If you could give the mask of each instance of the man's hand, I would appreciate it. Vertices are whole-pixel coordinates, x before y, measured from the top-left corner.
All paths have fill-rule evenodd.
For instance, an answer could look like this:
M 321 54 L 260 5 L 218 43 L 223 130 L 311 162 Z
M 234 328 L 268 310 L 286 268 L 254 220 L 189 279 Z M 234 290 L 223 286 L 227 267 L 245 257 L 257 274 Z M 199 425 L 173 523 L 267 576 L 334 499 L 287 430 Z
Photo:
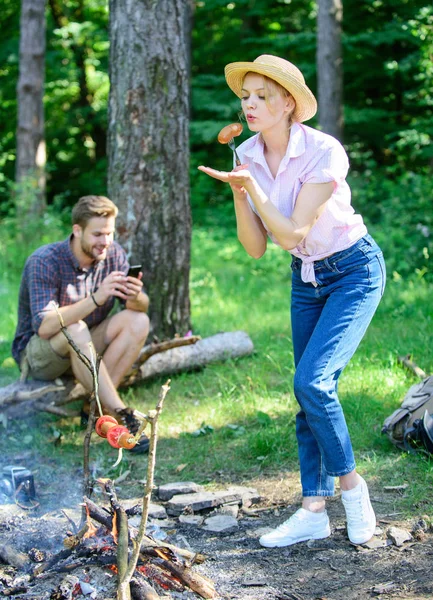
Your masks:
M 98 289 L 93 295 L 97 303 L 102 306 L 110 297 L 114 296 L 122 299 L 126 301 L 129 297 L 128 279 L 134 279 L 132 278 L 127 278 L 123 272 L 119 271 L 113 271 L 104 279 Z M 139 291 L 134 294 L 137 295 Z
M 142 280 L 143 274 L 144 273 L 140 272 L 137 278 L 131 276 L 127 276 L 126 280 L 127 294 L 127 300 L 135 300 L 138 296 L 142 290 L 143 285 Z

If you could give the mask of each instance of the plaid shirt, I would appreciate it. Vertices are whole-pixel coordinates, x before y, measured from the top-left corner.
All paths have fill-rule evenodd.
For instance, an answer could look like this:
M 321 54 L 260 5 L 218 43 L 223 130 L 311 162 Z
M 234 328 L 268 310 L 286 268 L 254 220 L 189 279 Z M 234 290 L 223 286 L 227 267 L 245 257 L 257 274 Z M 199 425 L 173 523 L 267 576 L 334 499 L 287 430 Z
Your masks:
M 88 269 L 81 269 L 70 247 L 72 235 L 65 240 L 44 246 L 38 249 L 28 258 L 24 268 L 19 294 L 18 317 L 18 322 L 14 340 L 12 346 L 12 354 L 17 363 L 20 364 L 20 356 L 30 339 L 39 329 L 46 312 L 53 309 L 49 305 L 54 300 L 60 307 L 73 304 L 87 297 L 98 289 L 105 277 L 110 273 L 115 270 L 127 273 L 129 265 L 125 252 L 118 243 L 113 242 L 108 249 L 106 259 L 96 262 Z M 102 307 L 96 309 L 84 319 L 89 328 L 99 324 L 106 318 L 114 305 L 115 300 L 112 296 Z

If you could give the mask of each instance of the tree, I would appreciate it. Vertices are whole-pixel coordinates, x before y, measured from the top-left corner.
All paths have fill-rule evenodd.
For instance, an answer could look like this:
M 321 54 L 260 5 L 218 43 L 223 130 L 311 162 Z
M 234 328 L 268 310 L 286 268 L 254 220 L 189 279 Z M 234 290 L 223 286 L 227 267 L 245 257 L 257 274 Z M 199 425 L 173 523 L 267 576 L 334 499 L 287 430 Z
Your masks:
M 188 41 L 191 25 L 189 0 L 156 0 L 152 2 L 129 2 L 125 0 L 110 0 L 110 87 L 108 129 L 108 194 L 119 207 L 118 230 L 119 240 L 126 249 L 131 260 L 142 263 L 145 288 L 150 296 L 150 316 L 154 333 L 159 337 L 172 337 L 177 333 L 184 335 L 190 327 L 189 278 L 191 229 L 191 216 L 189 200 L 189 112 Z
M 316 59 L 317 67 L 318 107 L 319 125 L 324 132 L 328 133 L 341 140 L 343 135 L 342 80 L 341 26 L 343 9 L 341 0 L 318 0 L 317 27 L 317 48 Z
M 45 169 L 46 155 L 44 133 L 44 113 L 43 104 L 45 69 L 45 0 L 22 0 L 21 7 L 20 30 L 20 50 L 19 77 L 17 86 L 18 106 L 17 141 L 16 170 L 16 181 L 26 190 L 28 185 L 35 189 L 36 194 L 32 196 L 32 206 L 22 207 L 30 212 L 41 213 L 45 205 Z

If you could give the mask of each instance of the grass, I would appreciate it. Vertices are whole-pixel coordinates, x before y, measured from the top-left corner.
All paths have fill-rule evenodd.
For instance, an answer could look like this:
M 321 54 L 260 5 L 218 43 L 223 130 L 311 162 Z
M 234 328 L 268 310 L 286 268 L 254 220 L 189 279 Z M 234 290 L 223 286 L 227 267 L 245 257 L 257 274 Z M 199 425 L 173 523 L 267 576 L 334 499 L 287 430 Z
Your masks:
M 290 256 L 272 245 L 260 261 L 250 260 L 237 242 L 233 225 L 221 229 L 209 220 L 195 227 L 192 250 L 191 293 L 193 332 L 205 337 L 221 331 L 246 330 L 253 341 L 256 350 L 252 356 L 212 365 L 201 371 L 174 376 L 161 419 L 156 481 L 193 480 L 211 485 L 219 481 L 237 481 L 271 477 L 282 472 L 297 471 L 297 452 L 294 425 L 297 406 L 292 392 L 293 356 L 290 338 Z M 407 390 L 417 379 L 398 364 L 397 357 L 409 353 L 426 372 L 433 372 L 430 338 L 433 316 L 432 287 L 421 278 L 408 281 L 391 278 L 383 300 L 364 340 L 340 380 L 339 392 L 352 436 L 359 471 L 380 486 L 410 483 L 406 493 L 396 500 L 396 508 L 408 514 L 412 511 L 432 512 L 433 461 L 418 455 L 407 454 L 395 449 L 381 434 L 382 421 L 398 406 Z M 44 414 L 14 424 L 12 436 L 0 438 L 0 451 L 13 456 L 28 450 L 67 468 L 75 468 L 80 459 L 84 432 L 77 421 L 67 421 Z M 18 279 L 0 279 L 0 376 L 3 383 L 16 379 L 17 370 L 10 356 L 10 344 L 15 326 Z M 96 473 L 115 477 L 127 468 L 132 468 L 136 480 L 145 478 L 146 462 L 126 456 L 116 471 L 109 471 L 117 456 L 102 440 L 96 440 L 92 453 Z M 122 392 L 125 401 L 145 411 L 155 405 L 162 380 L 156 380 Z

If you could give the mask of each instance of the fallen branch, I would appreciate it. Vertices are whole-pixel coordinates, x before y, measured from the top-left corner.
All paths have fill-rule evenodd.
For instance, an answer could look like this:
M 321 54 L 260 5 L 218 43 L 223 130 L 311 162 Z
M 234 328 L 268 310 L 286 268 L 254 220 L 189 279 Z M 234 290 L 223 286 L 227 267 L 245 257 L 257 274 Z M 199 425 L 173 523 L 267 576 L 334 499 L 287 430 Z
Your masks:
M 420 378 L 423 379 L 427 377 L 427 375 L 416 363 L 411 360 L 411 355 L 409 354 L 407 355 L 398 357 L 398 362 L 410 370 L 416 375 Z
M 143 347 L 138 358 L 138 364 L 142 364 L 152 356 L 157 353 L 164 352 L 172 348 L 191 345 L 197 342 L 202 339 L 201 336 L 190 336 L 181 338 L 179 337 L 169 340 L 163 342 L 150 344 Z

